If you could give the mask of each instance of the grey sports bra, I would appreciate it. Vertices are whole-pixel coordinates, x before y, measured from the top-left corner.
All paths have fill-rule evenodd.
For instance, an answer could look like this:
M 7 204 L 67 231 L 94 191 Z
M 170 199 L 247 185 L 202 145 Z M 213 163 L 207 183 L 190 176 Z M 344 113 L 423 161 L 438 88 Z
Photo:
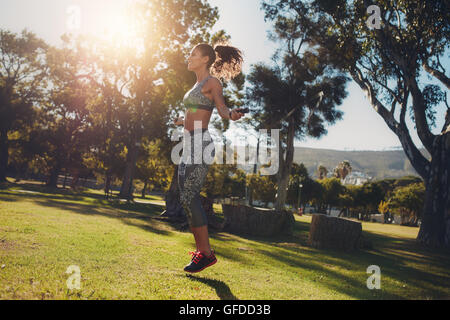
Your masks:
M 202 81 L 203 82 L 198 83 L 190 90 L 185 94 L 183 101 L 184 104 L 187 109 L 194 108 L 201 109 L 209 111 L 213 110 L 215 106 L 209 99 L 202 94 L 202 89 L 204 85 L 212 76 L 209 76 Z

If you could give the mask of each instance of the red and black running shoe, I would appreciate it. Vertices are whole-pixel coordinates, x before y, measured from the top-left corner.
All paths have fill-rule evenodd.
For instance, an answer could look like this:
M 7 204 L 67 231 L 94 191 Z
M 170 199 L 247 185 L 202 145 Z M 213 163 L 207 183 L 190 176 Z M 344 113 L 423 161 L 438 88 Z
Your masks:
M 189 253 L 193 256 L 192 257 L 190 264 L 185 267 L 184 271 L 191 273 L 196 273 L 201 271 L 208 267 L 212 266 L 213 265 L 217 262 L 217 258 L 216 258 L 213 250 L 211 250 L 211 252 L 210 256 L 207 256 L 203 253 L 198 251 Z

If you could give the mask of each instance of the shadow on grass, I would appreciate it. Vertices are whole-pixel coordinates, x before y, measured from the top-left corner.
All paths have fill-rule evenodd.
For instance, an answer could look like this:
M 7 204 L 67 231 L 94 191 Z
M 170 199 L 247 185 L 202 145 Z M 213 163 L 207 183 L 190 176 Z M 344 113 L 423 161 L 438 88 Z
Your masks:
M 99 207 L 99 205 L 93 205 L 47 199 L 44 200 L 36 199 L 34 201 L 38 204 L 43 206 L 57 208 L 61 210 L 73 212 L 84 215 L 96 215 L 111 218 L 116 218 L 120 220 L 126 225 L 138 227 L 146 231 L 162 235 L 171 235 L 171 232 L 162 228 L 158 228 L 152 217 L 161 210 L 159 206 L 149 204 L 147 209 L 145 208 L 144 212 L 139 211 L 139 207 L 134 210 L 130 210 L 125 209 L 120 205 L 106 205 L 103 207 Z M 131 209 L 131 204 L 126 208 Z
M 7 188 L 1 189 L 0 187 L 1 195 L 4 197 L 14 197 L 19 196 L 23 198 L 39 198 L 60 199 L 77 201 L 81 201 L 87 198 L 106 201 L 102 195 L 98 194 L 91 193 L 84 191 L 76 191 L 69 189 L 51 188 L 44 185 L 34 184 L 30 184 L 26 183 L 22 184 L 10 183 L 9 181 Z
M 6 194 L 1 194 L 0 197 L 0 201 L 5 202 L 17 202 L 18 200 L 15 196 L 5 195 Z
M 238 300 L 233 294 L 230 289 L 228 285 L 224 282 L 219 280 L 211 279 L 203 277 L 200 277 L 192 275 L 187 275 L 187 278 L 194 281 L 200 282 L 209 286 L 215 290 L 218 296 L 221 300 Z
M 218 254 L 245 264 L 252 262 L 248 255 L 256 253 L 268 257 L 267 261 L 277 261 L 281 263 L 280 268 L 291 267 L 305 269 L 308 280 L 316 282 L 320 285 L 358 299 L 429 299 L 450 299 L 450 278 L 447 271 L 450 264 L 450 255 L 444 250 L 434 250 L 422 247 L 415 240 L 363 231 L 364 236 L 372 241 L 374 249 L 345 252 L 333 250 L 320 250 L 308 247 L 307 243 L 309 231 L 309 223 L 296 221 L 293 236 L 282 236 L 266 238 L 244 235 L 231 236 L 225 232 L 211 235 L 225 245 L 216 244 Z M 365 272 L 370 265 L 380 265 L 383 280 L 389 278 L 389 285 L 384 286 L 383 290 L 369 290 L 366 286 L 366 280 L 370 275 Z M 240 242 L 239 238 L 252 241 L 251 248 L 248 252 L 231 249 L 226 243 L 231 241 Z M 289 272 L 297 272 L 293 269 Z
M 22 200 L 31 200 L 40 205 L 85 215 L 95 215 L 119 219 L 125 224 L 138 227 L 146 231 L 163 235 L 170 235 L 171 232 L 162 228 L 158 227 L 158 223 L 153 218 L 159 215 L 162 207 L 154 204 L 132 203 L 105 200 L 102 194 L 95 194 L 87 192 L 76 192 L 69 190 L 48 188 L 42 185 L 30 184 L 19 184 L 8 183 L 8 188 L 4 189 L 0 195 L 0 201 L 5 201 L 10 202 Z M 19 186 L 21 190 L 15 190 L 10 188 Z

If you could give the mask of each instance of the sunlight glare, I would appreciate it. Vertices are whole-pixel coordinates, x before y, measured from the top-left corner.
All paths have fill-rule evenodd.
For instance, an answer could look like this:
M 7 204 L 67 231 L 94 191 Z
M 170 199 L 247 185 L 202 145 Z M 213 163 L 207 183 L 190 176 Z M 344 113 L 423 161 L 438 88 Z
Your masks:
M 142 29 L 137 20 L 133 15 L 133 11 L 131 9 L 132 1 L 128 1 L 124 4 L 114 6 L 112 5 L 102 12 L 97 15 L 96 20 L 93 25 L 93 29 L 90 30 L 93 35 L 110 42 L 113 47 L 123 49 L 135 49 L 139 51 L 143 50 Z

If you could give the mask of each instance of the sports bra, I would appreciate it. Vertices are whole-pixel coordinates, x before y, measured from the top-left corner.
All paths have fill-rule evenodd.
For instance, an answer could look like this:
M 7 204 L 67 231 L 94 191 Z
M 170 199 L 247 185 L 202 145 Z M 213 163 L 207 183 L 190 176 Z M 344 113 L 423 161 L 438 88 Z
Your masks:
M 203 82 L 198 83 L 190 90 L 186 93 L 183 99 L 183 102 L 186 108 L 187 109 L 194 108 L 201 109 L 209 111 L 213 111 L 214 107 L 215 107 L 213 103 L 207 97 L 202 94 L 202 89 L 204 85 L 212 76 L 209 76 L 202 81 Z

